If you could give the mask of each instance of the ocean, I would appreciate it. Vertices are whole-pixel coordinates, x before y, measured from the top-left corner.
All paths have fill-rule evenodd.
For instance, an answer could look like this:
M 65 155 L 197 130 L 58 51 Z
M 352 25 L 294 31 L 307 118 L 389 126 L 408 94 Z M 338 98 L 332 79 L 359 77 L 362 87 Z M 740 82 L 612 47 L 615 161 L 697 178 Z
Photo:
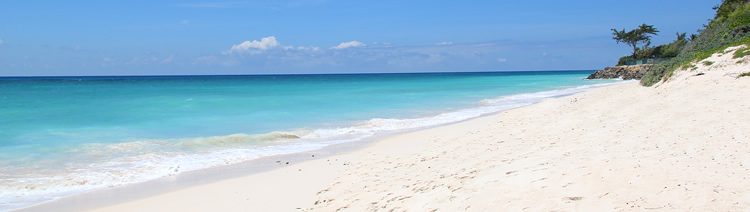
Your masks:
M 360 140 L 372 136 L 452 123 L 538 102 L 546 98 L 568 95 L 617 82 L 613 80 L 583 80 L 591 71 L 535 71 L 529 72 L 428 73 L 418 74 L 355 74 L 307 75 L 100 77 L 0 77 L 0 210 L 19 208 L 67 196 L 109 187 L 146 181 L 187 171 L 238 163 L 267 156 L 314 150 L 333 144 Z

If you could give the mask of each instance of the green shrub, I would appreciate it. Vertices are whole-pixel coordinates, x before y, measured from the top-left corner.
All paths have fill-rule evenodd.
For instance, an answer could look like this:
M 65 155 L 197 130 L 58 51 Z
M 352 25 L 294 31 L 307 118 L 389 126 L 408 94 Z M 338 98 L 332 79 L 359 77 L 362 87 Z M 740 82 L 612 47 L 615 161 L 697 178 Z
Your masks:
M 703 65 L 708 66 L 710 66 L 715 63 L 712 61 L 705 61 L 704 60 Z
M 713 8 L 717 10 L 714 20 L 721 21 L 723 21 L 728 18 L 731 14 L 735 12 L 741 7 L 745 7 L 746 5 L 749 1 L 747 0 L 722 0 L 722 4 L 716 7 Z
M 741 74 L 736 78 L 745 77 L 750 77 L 750 72 L 745 73 Z
M 620 57 L 616 66 L 621 66 L 626 65 L 625 62 L 631 60 L 633 60 L 632 56 L 622 56 L 624 57 Z
M 729 26 L 730 29 L 732 29 L 748 24 L 750 24 L 750 13 L 746 13 L 740 14 L 736 16 L 732 17 L 731 23 Z
M 645 49 L 639 49 L 636 53 L 637 59 L 662 58 L 672 58 L 678 56 L 682 50 L 689 42 L 686 40 L 676 40 L 674 42 Z M 617 65 L 624 64 L 624 61 L 633 60 L 631 55 L 630 56 L 622 57 L 619 60 Z
M 744 47 L 746 48 L 737 49 L 739 50 L 735 51 L 733 58 L 735 59 L 744 57 L 748 55 L 750 55 L 750 47 Z
M 674 42 L 663 46 L 660 50 L 657 55 L 654 55 L 654 57 L 659 58 L 670 58 L 678 56 L 684 47 L 687 45 L 688 41 L 686 40 L 678 40 Z
M 734 11 L 730 13 L 727 17 L 728 18 L 730 23 L 729 28 L 729 29 L 733 29 L 744 25 L 750 24 L 750 9 L 747 5 L 743 5 L 743 3 L 739 2 L 733 7 L 735 7 Z

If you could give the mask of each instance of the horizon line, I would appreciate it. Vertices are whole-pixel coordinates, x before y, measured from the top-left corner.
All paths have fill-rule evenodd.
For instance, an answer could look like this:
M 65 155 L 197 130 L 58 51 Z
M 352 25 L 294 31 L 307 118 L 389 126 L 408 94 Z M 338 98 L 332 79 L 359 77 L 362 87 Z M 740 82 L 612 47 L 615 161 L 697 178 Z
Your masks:
M 258 74 L 189 74 L 159 75 L 48 75 L 32 76 L 28 75 L 24 76 L 23 75 L 13 76 L 0 76 L 0 79 L 5 78 L 73 78 L 77 77 L 92 78 L 121 77 L 135 77 L 133 78 L 142 77 L 220 77 L 243 76 L 302 76 L 325 75 L 376 75 L 399 74 L 434 74 L 467 73 L 467 74 L 474 73 L 500 73 L 523 72 L 560 72 L 583 71 L 596 71 L 596 69 L 587 69 L 583 70 L 573 69 L 569 69 L 565 70 L 527 70 L 523 71 L 519 70 L 483 71 L 447 72 L 396 72 L 392 73 L 386 72 L 356 73 L 349 72 L 335 73 L 290 73 L 286 74 L 280 73 L 272 73 L 266 74 L 262 73 Z

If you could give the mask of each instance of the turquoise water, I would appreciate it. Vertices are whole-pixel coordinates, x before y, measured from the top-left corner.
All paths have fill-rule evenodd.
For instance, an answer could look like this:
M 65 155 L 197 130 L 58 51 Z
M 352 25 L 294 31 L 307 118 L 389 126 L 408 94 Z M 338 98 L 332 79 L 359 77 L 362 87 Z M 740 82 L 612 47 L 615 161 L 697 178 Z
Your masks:
M 361 139 L 373 135 L 455 122 L 510 108 L 531 104 L 547 98 L 583 91 L 597 85 L 615 81 L 581 80 L 593 71 L 557 71 L 551 72 L 435 73 L 425 74 L 290 75 L 278 76 L 196 76 L 174 77 L 71 77 L 49 78 L 0 78 L 0 209 L 8 209 L 101 188 L 143 181 L 176 174 L 185 171 L 241 162 L 264 156 L 310 150 L 337 143 Z

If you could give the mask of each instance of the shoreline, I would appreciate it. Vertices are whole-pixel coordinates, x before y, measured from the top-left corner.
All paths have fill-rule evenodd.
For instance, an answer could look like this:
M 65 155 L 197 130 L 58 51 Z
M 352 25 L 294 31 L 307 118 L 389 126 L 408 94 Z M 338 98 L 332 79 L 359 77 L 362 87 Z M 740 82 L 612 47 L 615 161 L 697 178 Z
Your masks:
M 362 140 L 334 144 L 319 149 L 301 152 L 263 157 L 240 163 L 189 171 L 175 175 L 142 182 L 107 188 L 60 198 L 39 204 L 17 209 L 10 211 L 83 211 L 96 210 L 103 207 L 122 204 L 133 201 L 150 198 L 164 194 L 175 192 L 181 190 L 244 177 L 262 175 L 266 173 L 289 172 L 289 170 L 298 170 L 298 166 L 309 167 L 305 162 L 327 160 L 331 157 L 357 151 L 378 140 L 370 139 Z M 337 168 L 347 168 L 340 164 Z
M 669 82 L 650 88 L 640 86 L 636 82 L 607 86 L 556 98 L 549 98 L 534 104 L 502 111 L 450 124 L 384 135 L 363 141 L 359 146 L 313 158 L 301 153 L 308 160 L 269 170 L 175 189 L 83 210 L 92 211 L 157 211 L 174 210 L 197 211 L 213 210 L 230 211 L 332 211 L 336 210 L 365 211 L 385 209 L 414 210 L 438 209 L 447 210 L 633 210 L 653 209 L 696 210 L 714 208 L 737 210 L 750 204 L 750 198 L 736 198 L 740 194 L 750 197 L 750 183 L 737 183 L 750 173 L 748 168 L 732 168 L 730 174 L 724 172 L 728 165 L 741 167 L 745 159 L 731 152 L 741 151 L 750 153 L 750 134 L 741 133 L 750 128 L 747 120 L 728 118 L 737 116 L 731 111 L 750 115 L 750 96 L 741 96 L 742 89 L 750 89 L 746 79 L 727 77 L 740 69 L 702 67 L 696 72 L 680 71 Z M 688 168 L 692 166 L 706 166 L 701 169 Z M 22 211 L 38 211 L 33 207 Z
M 270 181 L 277 187 L 282 187 L 283 182 L 267 177 L 292 174 L 303 169 L 319 169 L 325 163 L 331 166 L 322 173 L 335 173 L 331 175 L 327 174 L 320 179 L 304 182 L 316 184 L 322 189 L 321 183 L 328 183 L 335 177 L 347 170 L 365 154 L 372 151 L 412 152 L 419 147 L 419 143 L 412 144 L 404 150 L 402 144 L 396 144 L 392 142 L 383 143 L 397 137 L 421 131 L 450 126 L 496 115 L 508 110 L 503 110 L 452 123 L 384 133 L 361 140 L 338 143 L 315 150 L 263 157 L 235 164 L 189 171 L 172 176 L 131 184 L 107 188 L 85 193 L 68 196 L 39 204 L 12 210 L 20 212 L 29 211 L 127 211 L 132 210 L 127 206 L 132 202 L 137 202 L 194 189 L 200 187 L 227 183 L 235 180 L 248 181 L 258 185 L 254 179 L 262 179 Z M 266 208 L 275 211 L 281 208 L 290 209 L 287 207 L 276 207 Z M 258 194 L 255 198 L 262 199 L 263 194 Z M 301 204 L 308 208 L 315 204 Z M 293 192 L 297 192 L 301 188 L 295 187 Z M 320 189 L 305 189 L 309 191 L 316 191 Z M 277 205 L 287 205 L 286 201 Z M 568 94 L 557 98 L 576 94 Z M 274 196 L 285 196 L 277 194 Z M 255 210 L 260 208 L 251 208 Z

